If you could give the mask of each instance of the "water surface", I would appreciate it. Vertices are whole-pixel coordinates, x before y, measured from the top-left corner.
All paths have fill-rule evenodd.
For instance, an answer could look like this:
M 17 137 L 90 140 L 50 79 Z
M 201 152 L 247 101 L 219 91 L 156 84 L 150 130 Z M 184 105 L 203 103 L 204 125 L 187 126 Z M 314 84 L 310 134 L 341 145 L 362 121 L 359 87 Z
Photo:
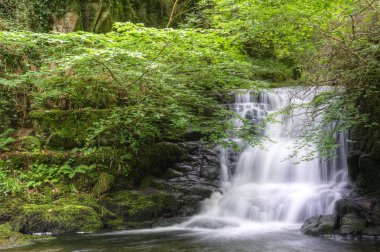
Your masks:
M 186 229 L 173 227 L 148 230 L 122 231 L 99 234 L 90 234 L 70 236 L 61 236 L 54 240 L 41 241 L 27 247 L 12 249 L 7 251 L 60 252 L 67 252 L 72 251 L 81 252 L 104 251 L 153 251 L 157 252 L 178 251 L 224 251 L 277 252 L 302 252 L 306 251 L 315 252 L 334 252 L 338 251 L 357 252 L 371 252 L 380 251 L 380 240 L 351 241 L 340 238 L 331 239 L 306 236 L 300 233 L 299 226 L 286 226 L 269 224 L 256 225 L 235 228 L 209 229 Z

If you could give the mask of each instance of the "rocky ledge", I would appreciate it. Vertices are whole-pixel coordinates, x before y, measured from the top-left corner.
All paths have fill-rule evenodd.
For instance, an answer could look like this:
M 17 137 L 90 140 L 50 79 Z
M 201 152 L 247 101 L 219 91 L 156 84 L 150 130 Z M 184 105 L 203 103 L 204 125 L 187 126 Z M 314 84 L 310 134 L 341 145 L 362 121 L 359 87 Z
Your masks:
M 334 215 L 321 215 L 312 217 L 306 220 L 301 228 L 301 231 L 306 234 L 315 236 L 324 235 L 342 235 L 349 238 L 376 238 L 380 237 L 380 201 L 374 197 L 358 197 L 346 199 L 342 199 L 336 202 L 335 213 Z

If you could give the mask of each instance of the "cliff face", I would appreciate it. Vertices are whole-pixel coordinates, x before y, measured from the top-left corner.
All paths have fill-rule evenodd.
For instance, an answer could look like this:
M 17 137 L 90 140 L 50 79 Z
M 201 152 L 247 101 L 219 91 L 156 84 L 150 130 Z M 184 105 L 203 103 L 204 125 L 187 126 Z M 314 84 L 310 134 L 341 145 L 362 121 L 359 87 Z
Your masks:
M 374 97 L 368 97 L 368 99 L 363 99 L 361 106 L 363 107 L 363 113 L 368 114 L 369 116 L 367 125 L 361 125 L 354 127 L 351 131 L 351 138 L 353 142 L 350 149 L 348 159 L 350 177 L 354 183 L 358 192 L 362 194 L 368 194 L 380 196 L 380 131 L 379 127 L 380 123 L 380 103 L 377 96 Z
M 144 23 L 148 26 L 155 26 L 160 27 L 165 26 L 171 11 L 171 5 L 170 1 L 149 0 L 150 1 L 132 0 L 88 0 L 82 1 L 76 0 L 74 4 L 70 4 L 65 13 L 61 16 L 53 15 L 51 21 L 52 30 L 58 32 L 70 32 L 78 30 L 82 30 L 99 33 L 110 31 L 112 27 L 112 22 L 120 22 L 127 21 Z

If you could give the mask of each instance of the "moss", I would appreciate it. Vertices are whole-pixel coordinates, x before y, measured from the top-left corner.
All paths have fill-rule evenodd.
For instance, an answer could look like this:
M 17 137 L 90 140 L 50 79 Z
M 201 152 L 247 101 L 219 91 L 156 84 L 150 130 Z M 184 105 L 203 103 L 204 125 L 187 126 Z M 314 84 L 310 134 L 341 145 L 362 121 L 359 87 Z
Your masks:
M 115 180 L 115 177 L 112 175 L 104 172 L 99 175 L 97 182 L 94 187 L 92 191 L 94 195 L 98 197 L 107 192 L 110 190 Z
M 35 163 L 51 165 L 60 165 L 65 163 L 71 156 L 67 153 L 60 151 L 45 151 L 41 152 L 13 152 L 5 153 L 4 155 L 0 156 L 0 160 L 6 160 L 6 165 L 9 169 L 13 170 L 19 168 L 28 168 L 31 164 Z
M 0 224 L 8 222 L 14 219 L 18 214 L 23 203 L 23 199 L 20 197 L 8 197 L 4 196 L 0 198 Z
M 27 245 L 31 243 L 33 239 L 35 239 L 38 237 L 27 235 L 25 235 L 18 232 L 13 231 L 11 225 L 7 224 L 4 224 L 0 225 L 0 249 L 4 249 L 21 246 Z
M 111 195 L 111 199 L 107 202 L 107 206 L 113 211 L 117 214 L 124 217 L 125 222 L 129 223 L 132 222 L 139 222 L 151 220 L 160 217 L 165 213 L 169 214 L 177 209 L 176 202 L 174 196 L 157 190 L 134 191 L 122 190 L 113 195 Z
M 20 214 L 15 221 L 15 225 L 17 229 L 24 233 L 32 233 L 43 232 L 60 233 L 91 232 L 99 230 L 103 227 L 102 221 L 94 209 L 86 206 L 72 205 L 57 205 L 49 204 L 43 205 L 29 204 L 23 206 Z
M 176 162 L 181 160 L 185 158 L 186 154 L 185 150 L 177 144 L 173 143 L 166 142 L 162 142 L 154 145 L 145 150 L 141 155 L 136 166 L 138 167 L 137 171 L 138 175 L 144 177 L 148 175 L 160 176 L 164 174 L 167 169 Z
M 21 85 L 21 84 L 16 87 L 12 87 L 0 84 L 0 133 L 8 128 L 30 127 L 30 122 L 27 113 L 25 113 L 29 108 L 29 98 L 27 98 L 31 88 L 26 85 Z M 3 75 L 1 62 L 2 60 L 0 54 L 0 77 Z M 9 56 L 12 57 L 12 55 Z
M 117 229 L 121 229 L 125 228 L 123 220 L 118 216 L 103 206 L 93 195 L 87 194 L 71 194 L 64 197 L 54 201 L 53 203 L 57 205 L 78 205 L 90 207 L 96 211 L 100 217 L 103 223 L 105 229 L 111 229 L 109 230 Z
M 128 169 L 128 165 L 127 161 L 124 157 L 126 153 L 124 149 L 118 149 L 110 147 L 97 147 L 99 148 L 94 148 L 83 153 L 77 156 L 76 161 L 75 159 L 74 164 L 101 164 L 106 166 L 110 169 L 121 170 L 122 167 L 125 174 Z
M 45 145 L 58 148 L 71 148 L 84 146 L 86 140 L 90 133 L 91 127 L 94 123 L 109 115 L 109 110 L 82 109 L 80 110 L 57 110 L 33 111 L 29 114 L 33 123 L 33 127 L 38 137 L 45 140 Z

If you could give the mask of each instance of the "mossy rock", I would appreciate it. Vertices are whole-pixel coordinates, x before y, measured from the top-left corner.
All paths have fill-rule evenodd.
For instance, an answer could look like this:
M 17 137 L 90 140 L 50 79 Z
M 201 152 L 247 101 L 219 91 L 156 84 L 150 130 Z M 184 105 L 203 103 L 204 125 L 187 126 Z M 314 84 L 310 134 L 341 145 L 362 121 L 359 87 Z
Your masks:
M 86 206 L 91 208 L 95 210 L 101 219 L 104 225 L 104 229 L 114 230 L 117 229 L 124 229 L 125 227 L 123 220 L 118 216 L 112 212 L 102 205 L 102 202 L 99 202 L 93 195 L 89 194 L 72 194 L 65 197 L 59 199 L 53 202 L 54 204 L 59 205 L 75 205 Z
M 98 197 L 105 193 L 109 191 L 113 185 L 113 184 L 115 180 L 115 177 L 112 175 L 104 172 L 99 175 L 97 182 L 92 190 L 94 195 Z
M 20 205 L 22 204 L 18 201 L 12 200 L 8 201 L 1 201 L 0 204 L 1 204 L 0 209 L 0 224 L 8 222 L 15 218 L 15 217 L 19 211 Z
M 3 224 L 1 225 L 0 226 L 0 250 L 2 249 L 6 249 L 14 247 L 22 246 L 27 245 L 31 243 L 32 239 L 34 239 L 37 237 L 22 234 L 13 230 L 12 229 L 11 225 L 7 224 Z
M 178 209 L 177 201 L 173 195 L 160 191 L 149 189 L 151 190 L 139 191 L 133 191 L 123 190 L 118 192 L 111 196 L 109 200 L 106 204 L 109 209 L 119 215 L 124 217 L 125 222 L 139 222 L 148 221 L 156 218 L 163 217 L 170 217 L 174 215 Z
M 28 205 L 24 205 L 20 214 L 15 221 L 15 227 L 23 233 L 32 233 L 49 232 L 57 234 L 80 232 L 92 232 L 100 230 L 103 226 L 100 216 L 96 212 L 93 208 L 85 206 L 73 205 L 54 205 L 50 204 L 42 205 L 30 204 Z
M 151 146 L 144 151 L 144 153 L 141 153 L 140 157 L 138 161 L 136 172 L 138 173 L 137 177 L 142 176 L 140 177 L 145 177 L 146 175 L 161 176 L 167 171 L 167 169 L 175 163 L 186 158 L 186 151 L 182 147 L 177 144 L 168 142 L 162 142 Z

